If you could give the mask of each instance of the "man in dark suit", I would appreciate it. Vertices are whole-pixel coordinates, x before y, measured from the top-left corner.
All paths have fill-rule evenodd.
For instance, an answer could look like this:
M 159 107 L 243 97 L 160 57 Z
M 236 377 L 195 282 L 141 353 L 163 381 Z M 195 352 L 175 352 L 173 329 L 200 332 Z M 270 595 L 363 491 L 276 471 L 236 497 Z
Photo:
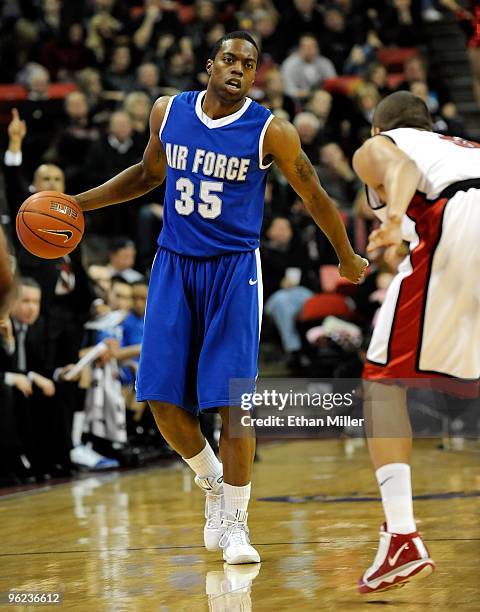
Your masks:
M 31 255 L 16 241 L 17 264 L 21 274 L 36 279 L 42 290 L 41 313 L 45 323 L 46 360 L 54 367 L 76 362 L 82 339 L 83 324 L 89 317 L 90 309 L 95 298 L 90 282 L 82 264 L 79 248 L 68 256 L 52 260 L 44 260 Z M 14 108 L 8 130 L 9 141 L 4 160 L 4 171 L 7 200 L 12 223 L 21 204 L 33 192 L 45 190 L 65 191 L 65 181 L 63 172 L 59 167 L 52 164 L 43 164 L 35 171 L 31 187 L 27 190 L 21 173 L 22 159 L 22 145 L 26 132 L 25 122 L 20 119 L 18 112 Z M 70 435 L 74 409 L 80 406 L 77 387 L 63 383 L 58 389 L 57 399 L 58 409 L 58 419 L 65 420 L 58 433 L 57 443 L 63 440 L 63 458 L 59 463 L 70 470 L 69 452 L 71 447 Z
M 31 466 L 31 473 L 39 479 L 43 479 L 45 474 L 53 471 L 54 462 L 52 438 L 55 412 L 52 399 L 55 394 L 55 386 L 49 376 L 53 371 L 46 359 L 45 330 L 43 322 L 39 317 L 40 312 L 41 290 L 37 282 L 32 279 L 24 278 L 19 280 L 19 295 L 12 308 L 11 315 L 0 320 L 0 379 L 4 388 L 5 403 L 2 407 L 2 420 L 6 430 L 2 429 L 2 440 L 0 446 L 7 451 L 9 466 L 16 476 L 23 479 L 29 474 L 20 460 L 21 451 L 25 454 Z

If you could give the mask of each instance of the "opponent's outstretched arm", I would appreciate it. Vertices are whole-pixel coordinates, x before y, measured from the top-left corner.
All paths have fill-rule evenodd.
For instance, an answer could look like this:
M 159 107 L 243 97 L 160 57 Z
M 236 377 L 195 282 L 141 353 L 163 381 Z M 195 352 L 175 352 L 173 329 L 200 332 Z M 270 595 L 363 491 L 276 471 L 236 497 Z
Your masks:
M 376 190 L 386 203 L 386 219 L 380 229 L 376 230 L 370 235 L 368 250 L 372 251 L 381 247 L 386 247 L 401 243 L 401 223 L 409 205 L 417 189 L 421 175 L 416 163 L 412 160 L 387 137 L 377 136 L 366 141 L 355 153 L 353 159 L 353 166 L 357 174 L 365 184 Z
M 315 222 L 325 234 L 334 248 L 340 263 L 339 267 L 341 275 L 355 283 L 359 283 L 369 262 L 355 253 L 348 238 L 344 224 L 335 205 L 321 185 L 314 168 L 306 155 L 301 148 L 300 140 L 297 132 L 293 125 L 280 119 L 274 118 L 267 129 L 263 145 L 263 155 L 272 157 L 292 187 L 303 201 Z
M 123 202 L 136 198 L 152 190 L 164 181 L 166 174 L 166 158 L 164 149 L 159 137 L 159 132 L 165 113 L 169 97 L 160 97 L 155 103 L 150 114 L 150 137 L 141 162 L 131 166 L 100 186 L 93 188 L 74 197 L 84 212 Z

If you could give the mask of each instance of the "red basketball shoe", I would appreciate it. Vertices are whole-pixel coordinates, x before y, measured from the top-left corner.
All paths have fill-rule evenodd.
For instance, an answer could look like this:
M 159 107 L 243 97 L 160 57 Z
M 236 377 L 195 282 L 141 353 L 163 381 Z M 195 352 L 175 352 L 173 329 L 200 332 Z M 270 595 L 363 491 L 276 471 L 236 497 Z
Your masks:
M 379 547 L 373 564 L 365 573 L 359 581 L 359 591 L 363 594 L 386 590 L 391 588 L 404 586 L 409 581 L 427 576 L 435 570 L 435 564 L 431 558 L 418 532 L 414 532 L 407 534 L 401 534 L 391 533 L 386 530 L 386 522 L 381 526 Z

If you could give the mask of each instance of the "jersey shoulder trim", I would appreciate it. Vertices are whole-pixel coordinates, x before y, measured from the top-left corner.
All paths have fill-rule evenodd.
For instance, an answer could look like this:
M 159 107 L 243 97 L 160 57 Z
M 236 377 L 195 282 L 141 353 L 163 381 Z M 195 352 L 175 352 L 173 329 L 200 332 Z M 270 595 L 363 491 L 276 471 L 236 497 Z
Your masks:
M 162 140 L 162 133 L 164 129 L 174 100 L 176 96 L 172 96 L 169 100 L 166 108 L 162 123 L 159 130 L 159 138 L 161 142 Z
M 259 139 L 259 169 L 268 169 L 272 165 L 273 161 L 267 164 L 263 164 L 263 144 L 266 132 L 270 124 L 274 117 L 271 113 L 267 118 L 262 129 Z

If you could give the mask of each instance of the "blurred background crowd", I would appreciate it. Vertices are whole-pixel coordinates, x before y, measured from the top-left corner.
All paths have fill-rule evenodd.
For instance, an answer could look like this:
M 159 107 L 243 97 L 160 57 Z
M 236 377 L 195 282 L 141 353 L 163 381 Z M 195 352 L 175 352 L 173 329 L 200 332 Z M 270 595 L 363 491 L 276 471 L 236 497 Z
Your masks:
M 292 121 L 325 189 L 337 203 L 357 253 L 365 253 L 368 235 L 377 223 L 368 205 L 364 190 L 350 165 L 353 152 L 369 135 L 373 109 L 382 97 L 397 89 L 408 89 L 425 100 L 433 116 L 436 131 L 463 137 L 471 135 L 459 111 L 448 80 L 435 67 L 432 55 L 448 12 L 455 11 L 460 21 L 471 25 L 467 44 L 473 49 L 475 15 L 452 1 L 416 0 L 127 0 L 4 0 L 0 9 L 0 119 L 3 168 L 0 196 L 1 221 L 11 241 L 12 253 L 21 280 L 18 299 L 8 317 L 0 322 L 0 486 L 44 480 L 53 476 L 70 476 L 78 466 L 91 469 L 138 464 L 151 457 L 171 454 L 155 429 L 149 410 L 135 402 L 133 386 L 141 341 L 148 277 L 162 223 L 162 187 L 133 202 L 87 215 L 87 232 L 81 248 L 63 259 L 42 261 L 28 254 L 16 241 L 14 226 L 16 213 L 23 200 L 35 191 L 50 189 L 75 194 L 100 183 L 140 159 L 148 137 L 148 114 L 157 96 L 206 87 L 205 64 L 214 43 L 229 30 L 246 29 L 258 40 L 261 52 L 256 83 L 249 95 L 280 117 Z M 273 166 L 268 177 L 262 243 L 265 310 L 260 373 L 359 377 L 364 353 L 376 313 L 406 248 L 386 258 L 377 253 L 365 282 L 357 288 L 340 280 L 333 251 L 294 193 Z M 72 377 L 67 374 L 73 365 L 95 345 L 97 358 Z M 214 416 L 203 419 L 207 436 L 215 436 Z M 459 61 L 467 62 L 467 50 L 462 42 Z

